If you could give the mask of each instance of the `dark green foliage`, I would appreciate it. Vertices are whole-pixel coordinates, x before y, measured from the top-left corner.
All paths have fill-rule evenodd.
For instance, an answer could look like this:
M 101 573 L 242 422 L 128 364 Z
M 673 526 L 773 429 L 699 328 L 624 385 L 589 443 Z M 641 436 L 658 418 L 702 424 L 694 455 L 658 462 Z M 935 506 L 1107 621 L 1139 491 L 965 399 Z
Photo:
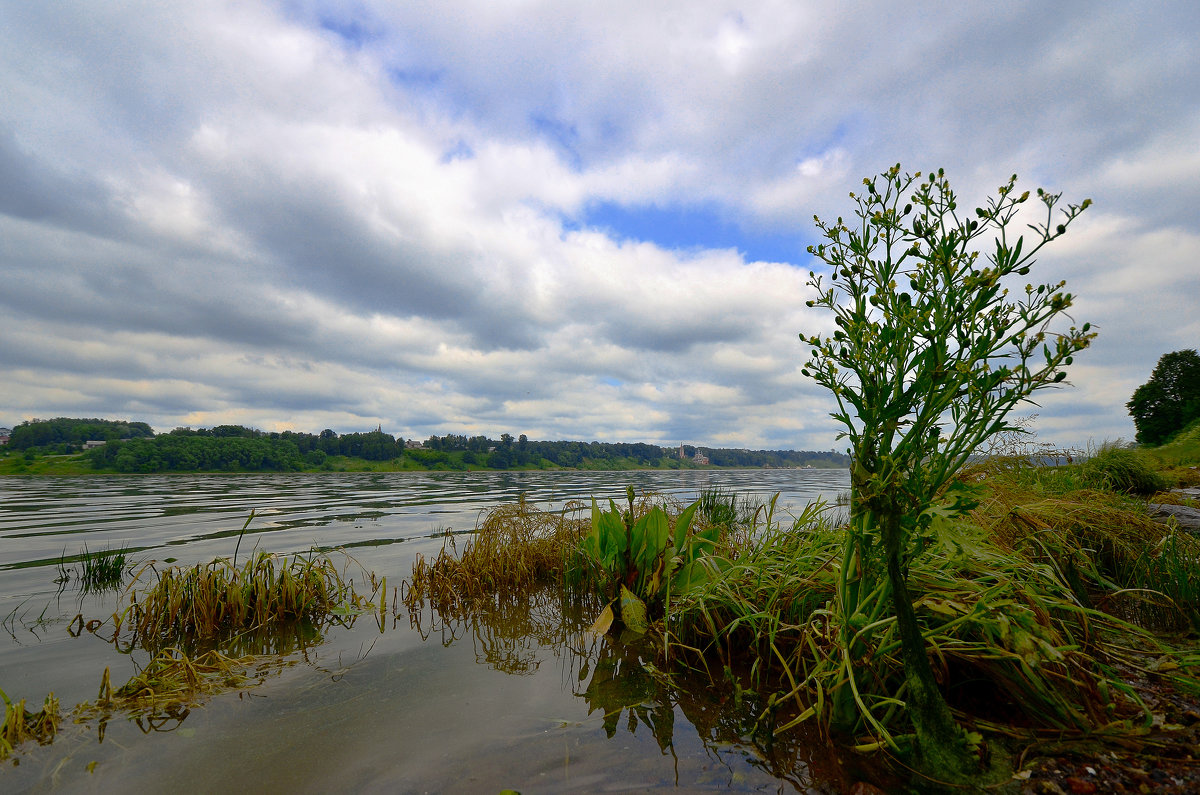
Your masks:
M 72 580 L 76 581 L 83 592 L 87 593 L 120 588 L 127 564 L 128 550 L 124 548 L 106 549 L 92 554 L 85 545 L 75 562 L 79 565 L 69 565 L 64 556 L 58 566 L 58 582 L 64 585 Z
M 344 464 L 330 459 L 337 456 L 374 462 L 391 462 L 400 469 L 428 468 L 464 470 L 471 465 L 500 469 L 561 467 L 600 470 L 695 467 L 694 456 L 700 451 L 708 456 L 713 467 L 818 467 L 847 467 L 850 459 L 842 453 L 820 451 L 720 449 L 685 446 L 686 460 L 679 460 L 677 448 L 644 443 L 616 443 L 569 441 L 533 441 L 523 434 L 516 438 L 506 432 L 497 440 L 481 435 L 430 436 L 418 449 L 407 449 L 403 438 L 377 431 L 339 434 L 328 428 L 317 434 L 291 431 L 267 432 L 239 425 L 223 425 L 207 428 L 180 427 L 156 437 L 148 424 L 139 422 L 58 419 L 25 423 L 13 432 L 12 452 L 24 451 L 30 464 L 39 455 L 76 453 L 87 440 L 104 440 L 107 446 L 88 451 L 87 459 L 96 468 L 130 472 L 202 471 L 290 471 L 305 468 L 344 468 Z M 25 469 L 15 464 L 13 471 Z
M 96 419 L 57 418 L 50 420 L 29 420 L 13 429 L 8 447 L 15 450 L 56 447 L 52 452 L 62 453 L 81 447 L 84 442 L 91 440 L 110 440 L 153 437 L 153 431 L 147 423 Z
M 185 471 L 297 471 L 303 468 L 304 462 L 295 444 L 288 440 L 265 438 L 248 438 L 241 436 L 194 436 L 171 433 L 148 439 L 135 439 L 123 442 L 112 442 L 87 453 L 96 468 L 113 468 L 122 473 Z
M 1137 388 L 1126 405 L 1135 423 L 1137 441 L 1151 445 L 1161 444 L 1200 416 L 1200 356 L 1194 348 L 1165 354 L 1160 358 L 1148 382 Z
M 1135 451 L 1116 447 L 1106 447 L 1081 465 L 1081 472 L 1086 483 L 1092 487 L 1136 495 L 1150 495 L 1166 489 L 1168 484 L 1148 463 L 1145 459 Z

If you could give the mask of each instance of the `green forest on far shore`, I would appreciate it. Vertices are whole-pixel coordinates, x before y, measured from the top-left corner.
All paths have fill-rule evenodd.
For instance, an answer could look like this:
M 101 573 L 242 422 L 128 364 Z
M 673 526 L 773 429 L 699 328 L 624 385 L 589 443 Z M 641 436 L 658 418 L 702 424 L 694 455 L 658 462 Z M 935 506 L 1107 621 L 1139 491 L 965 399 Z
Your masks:
M 688 445 L 670 448 L 652 444 L 530 440 L 523 434 L 516 438 L 505 432 L 497 441 L 484 436 L 454 435 L 432 436 L 418 444 L 377 430 L 368 432 L 338 434 L 328 428 L 316 434 L 289 431 L 267 432 L 234 424 L 199 429 L 181 428 L 159 435 L 145 422 L 60 418 L 26 421 L 13 429 L 9 443 L 0 449 L 0 474 L 52 475 L 106 473 L 209 472 L 272 472 L 579 469 L 596 470 L 723 468 L 845 468 L 850 462 L 845 454 L 827 451 L 760 450 L 707 448 Z

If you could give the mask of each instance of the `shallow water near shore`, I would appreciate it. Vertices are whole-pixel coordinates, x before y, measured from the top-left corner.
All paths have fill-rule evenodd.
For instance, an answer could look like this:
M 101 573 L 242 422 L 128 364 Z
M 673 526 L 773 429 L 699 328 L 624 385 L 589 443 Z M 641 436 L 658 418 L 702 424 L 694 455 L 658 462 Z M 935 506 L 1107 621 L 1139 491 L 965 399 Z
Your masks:
M 294 651 L 260 675 L 261 685 L 218 695 L 176 716 L 63 724 L 58 741 L 46 747 L 25 746 L 0 769 L 0 786 L 9 791 L 106 791 L 118 788 L 146 789 L 293 791 L 635 791 L 657 789 L 760 791 L 826 790 L 844 773 L 802 732 L 774 744 L 751 738 L 746 709 L 722 708 L 720 695 L 657 676 L 651 653 L 586 634 L 591 618 L 543 593 L 528 602 L 456 621 L 389 611 L 382 624 L 369 614 L 327 631 L 319 644 Z M 0 688 L 33 706 L 53 690 L 64 709 L 95 696 L 103 669 L 111 667 L 113 683 L 122 683 L 146 662 L 144 652 L 114 649 L 103 630 L 74 632 L 73 618 L 107 620 L 117 605 L 116 593 L 82 596 L 70 581 L 60 593 L 55 580 L 60 557 L 125 546 L 135 561 L 203 562 L 232 554 L 249 510 L 256 512 L 238 551 L 304 552 L 312 547 L 342 547 L 365 569 L 388 578 L 389 591 L 408 575 L 415 555 L 436 556 L 448 533 L 469 533 L 487 508 L 520 498 L 551 508 L 572 499 L 620 497 L 627 486 L 689 499 L 711 485 L 766 501 L 778 491 L 780 514 L 846 489 L 845 470 L 438 473 L 121 477 L 0 479 Z

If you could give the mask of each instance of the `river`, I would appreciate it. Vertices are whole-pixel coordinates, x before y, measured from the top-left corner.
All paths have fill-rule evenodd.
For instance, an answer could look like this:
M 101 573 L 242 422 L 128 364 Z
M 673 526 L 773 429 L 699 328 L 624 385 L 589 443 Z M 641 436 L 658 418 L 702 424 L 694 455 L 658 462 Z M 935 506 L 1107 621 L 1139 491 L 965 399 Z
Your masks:
M 485 622 L 415 626 L 402 611 L 383 626 L 368 620 L 327 633 L 321 645 L 294 653 L 258 687 L 214 697 L 182 718 L 161 725 L 114 719 L 105 726 L 67 724 L 51 746 L 24 748 L 0 769 L 0 788 L 6 791 L 217 790 L 289 791 L 494 792 L 510 787 L 525 792 L 666 789 L 808 789 L 813 778 L 804 761 L 782 764 L 726 728 L 708 724 L 685 694 L 646 683 L 644 714 L 632 708 L 615 733 L 585 680 L 594 666 L 625 664 L 578 632 L 590 617 L 566 616 L 564 634 L 525 636 Z M 254 511 L 239 552 L 302 553 L 314 547 L 342 547 L 365 569 L 388 578 L 389 589 L 409 574 L 415 555 L 436 556 L 449 533 L 468 535 L 487 509 L 521 498 L 551 508 L 573 499 L 622 497 L 627 485 L 688 500 L 710 486 L 764 501 L 777 492 L 780 516 L 848 488 L 845 470 L 690 470 L 615 472 L 368 473 L 0 478 L 0 689 L 34 706 L 52 690 L 65 708 L 95 697 L 103 670 L 110 667 L 113 683 L 124 682 L 145 660 L 114 647 L 101 632 L 74 632 L 76 616 L 106 620 L 117 606 L 118 593 L 82 594 L 70 583 L 56 583 L 59 568 L 83 552 L 125 547 L 134 561 L 191 564 L 233 555 L 245 520 Z M 547 606 L 535 603 L 520 620 L 535 627 Z

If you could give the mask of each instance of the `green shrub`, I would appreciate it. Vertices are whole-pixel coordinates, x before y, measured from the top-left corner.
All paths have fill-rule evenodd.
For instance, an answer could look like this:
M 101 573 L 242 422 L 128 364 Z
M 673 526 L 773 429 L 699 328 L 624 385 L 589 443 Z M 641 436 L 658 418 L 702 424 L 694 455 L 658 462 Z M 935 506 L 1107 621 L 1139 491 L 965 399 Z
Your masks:
M 1082 471 L 1085 479 L 1091 487 L 1135 495 L 1148 495 L 1164 490 L 1168 487 L 1166 480 L 1155 471 L 1144 456 L 1133 450 L 1108 446 L 1103 448 L 1094 456 L 1082 464 Z

